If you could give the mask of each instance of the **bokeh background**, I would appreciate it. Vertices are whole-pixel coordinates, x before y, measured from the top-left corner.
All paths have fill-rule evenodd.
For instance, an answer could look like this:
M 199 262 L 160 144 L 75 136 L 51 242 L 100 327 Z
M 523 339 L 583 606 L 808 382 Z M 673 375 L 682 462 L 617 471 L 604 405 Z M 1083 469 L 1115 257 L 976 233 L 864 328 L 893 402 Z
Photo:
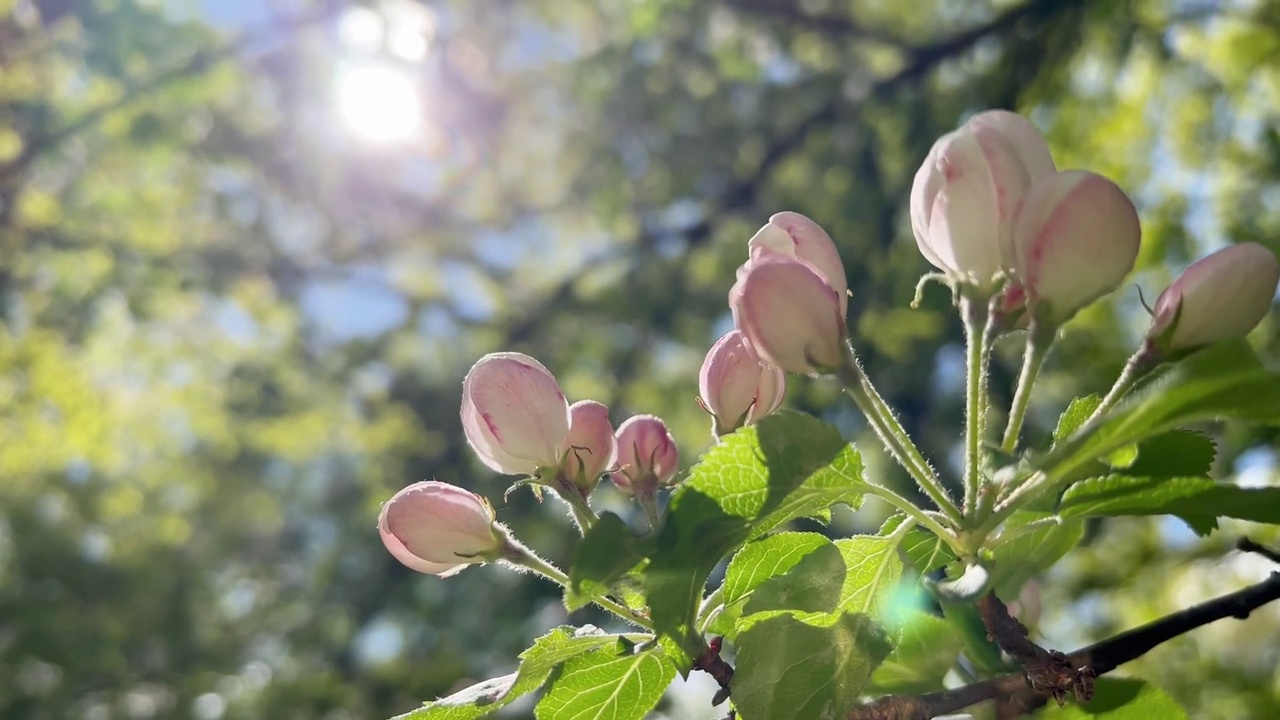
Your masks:
M 932 286 L 920 310 L 906 307 L 926 264 L 915 249 L 905 211 L 912 175 L 935 138 L 985 107 L 1018 108 L 1046 132 L 1060 167 L 1092 168 L 1117 180 L 1139 203 L 1145 242 L 1132 282 L 1067 327 L 1034 399 L 1031 431 L 1043 437 L 1070 396 L 1106 388 L 1144 327 L 1139 288 L 1149 300 L 1191 259 L 1235 241 L 1256 241 L 1280 251 L 1280 3 L 1275 0 L 324 0 L 0 0 L 0 718 L 341 720 L 385 717 L 512 667 L 526 643 L 566 618 L 551 585 L 495 568 L 470 569 L 449 581 L 412 574 L 383 551 L 374 528 L 378 505 L 406 483 L 434 476 L 490 496 L 518 535 L 550 559 L 567 564 L 576 537 L 561 507 L 507 487 L 468 453 L 457 419 L 462 376 L 482 353 L 518 349 L 544 361 L 572 399 L 595 398 L 610 405 L 615 423 L 642 411 L 668 419 L 687 465 L 710 443 L 709 424 L 693 402 L 704 350 L 731 324 L 724 300 L 748 238 L 775 210 L 794 209 L 816 218 L 836 239 L 851 278 L 850 330 L 874 380 L 943 470 L 954 469 L 961 415 L 961 332 L 945 291 Z M 1040 580 L 1046 641 L 1067 649 L 1263 577 L 1266 563 L 1228 552 L 1239 534 L 1280 542 L 1277 533 L 1235 523 L 1202 540 L 1174 520 L 1120 519 L 1092 526 L 1085 547 Z M 1126 669 L 1152 679 L 1201 718 L 1280 718 L 1280 610 L 1268 608 L 1246 622 L 1224 622 L 1167 644 Z M 1275 431 L 1213 426 L 1220 475 L 1256 485 L 1277 483 Z M 794 378 L 788 404 L 825 416 L 856 441 L 866 430 L 831 383 Z M 671 718 L 715 717 L 697 677 L 659 710 Z M 1016 340 L 997 348 L 996 407 L 1006 406 L 1019 349 Z M 885 509 L 873 503 L 833 524 L 836 534 L 874 530 Z M 1273 363 L 1280 355 L 1280 327 L 1272 317 L 1251 338 Z M 867 444 L 877 478 L 903 481 Z M 602 490 L 601 505 L 626 510 L 618 497 Z M 588 608 L 571 621 L 608 622 Z M 527 702 L 506 716 L 532 716 Z

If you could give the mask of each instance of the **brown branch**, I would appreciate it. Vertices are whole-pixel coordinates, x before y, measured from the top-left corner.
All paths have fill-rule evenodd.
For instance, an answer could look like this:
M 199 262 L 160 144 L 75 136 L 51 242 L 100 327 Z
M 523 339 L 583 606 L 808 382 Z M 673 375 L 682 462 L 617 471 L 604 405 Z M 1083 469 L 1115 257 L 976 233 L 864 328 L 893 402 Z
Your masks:
M 1103 675 L 1123 664 L 1141 656 L 1163 643 L 1200 627 L 1224 618 L 1246 619 L 1253 610 L 1280 598 L 1280 572 L 1273 572 L 1266 580 L 1235 592 L 1172 614 L 1141 627 L 1120 634 L 1067 655 L 1066 659 L 1075 667 L 1087 668 L 1097 675 Z M 999 698 L 1006 698 L 1012 706 L 1025 710 L 1040 705 L 1050 697 L 1050 692 L 1030 689 L 1023 673 L 1012 673 L 954 689 L 915 696 L 887 696 L 855 709 L 846 716 L 845 720 L 924 720 L 958 711 L 976 703 Z
M 730 693 L 730 686 L 734 672 L 733 668 L 719 656 L 722 645 L 723 637 L 716 637 L 711 640 L 706 650 L 694 661 L 693 668 L 707 672 L 719 684 L 720 689 L 712 700 L 712 705 L 718 705 L 728 698 Z
M 1067 693 L 1073 693 L 1078 701 L 1087 702 L 1093 695 L 1093 681 L 1096 676 L 1091 668 L 1077 669 L 1061 651 L 1045 649 L 1030 640 L 1026 627 L 1010 614 L 1005 604 L 992 593 L 988 593 L 978 601 L 977 608 L 987 630 L 989 638 L 1016 661 L 1025 671 L 1027 683 L 1035 691 L 1050 694 L 1060 707 L 1064 704 Z

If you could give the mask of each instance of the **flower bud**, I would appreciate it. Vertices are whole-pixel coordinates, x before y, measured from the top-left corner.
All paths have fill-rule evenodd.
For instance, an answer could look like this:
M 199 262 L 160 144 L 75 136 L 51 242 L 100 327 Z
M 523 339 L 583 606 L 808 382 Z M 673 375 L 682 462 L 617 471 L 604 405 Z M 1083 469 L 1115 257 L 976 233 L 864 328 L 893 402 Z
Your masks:
M 700 396 L 704 406 L 714 417 L 713 431 L 717 436 L 729 433 L 744 425 L 753 424 L 779 408 L 785 395 L 785 373 L 779 368 L 764 363 L 740 331 L 735 329 L 720 338 L 707 354 L 701 369 L 699 379 Z
M 830 236 L 816 223 L 802 214 L 788 211 L 774 214 L 766 225 L 759 230 L 749 241 L 749 256 L 753 261 L 767 254 L 776 254 L 805 261 L 821 274 L 839 298 L 842 317 L 847 314 L 847 281 L 843 263 Z
M 503 545 L 502 534 L 495 525 L 492 508 L 484 498 L 450 484 L 434 481 L 422 481 L 402 489 L 383 505 L 378 520 L 379 533 L 386 548 L 400 562 L 415 571 L 446 577 L 455 574 L 471 564 L 480 563 L 496 558 Z
M 571 422 L 563 468 L 565 477 L 587 493 L 594 488 L 600 477 L 614 466 L 617 453 L 616 437 L 609 419 L 607 406 L 595 401 L 585 400 L 573 404 L 570 408 Z
M 1274 254 L 1263 246 L 1253 243 L 1243 243 L 1216 252 L 1192 264 L 1156 300 L 1152 324 L 1148 334 L 1168 350 L 1187 349 L 1230 338 L 1245 337 L 1269 311 L 1280 277 L 1280 267 Z
M 1016 213 L 1033 180 L 1053 174 L 1056 170 L 1045 139 L 1029 121 L 1014 113 L 995 109 L 975 115 L 964 126 L 938 139 L 913 180 L 910 205 L 913 233 L 923 257 L 954 280 L 988 291 L 994 288 L 994 280 L 1007 261 Z
M 670 484 L 679 468 L 678 452 L 674 441 L 662 420 L 652 415 L 637 415 L 626 420 L 619 426 L 617 434 L 617 457 L 618 469 L 611 474 L 612 481 L 624 491 L 638 496 L 652 498 L 659 486 Z
M 806 262 L 777 255 L 767 254 L 739 268 L 737 281 L 730 292 L 729 301 L 736 325 L 763 360 L 786 371 L 804 373 L 831 371 L 843 365 L 847 332 L 838 294 L 819 272 Z
M 1055 325 L 1066 321 L 1082 308 L 1115 289 L 1133 267 L 1138 251 L 1140 236 L 1139 218 L 1132 202 L 1116 184 L 1098 174 L 1082 171 L 1062 171 L 1035 181 L 1019 213 L 1013 236 L 1013 271 L 1027 293 L 1027 306 L 1033 318 Z
M 461 419 L 466 437 L 481 460 L 489 467 L 500 473 L 518 475 L 535 475 L 540 468 L 558 466 L 565 450 L 570 424 L 569 405 L 551 373 L 535 359 L 520 353 L 509 352 L 488 354 L 475 363 L 464 380 Z

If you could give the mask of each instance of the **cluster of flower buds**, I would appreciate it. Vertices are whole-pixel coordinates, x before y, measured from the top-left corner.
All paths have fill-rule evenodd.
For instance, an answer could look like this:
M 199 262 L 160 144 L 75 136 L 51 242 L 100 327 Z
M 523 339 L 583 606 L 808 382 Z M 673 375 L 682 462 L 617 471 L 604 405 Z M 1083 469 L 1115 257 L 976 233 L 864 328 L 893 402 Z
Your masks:
M 936 142 L 914 179 L 909 207 L 916 243 L 926 259 L 941 271 L 957 292 L 986 299 L 1008 282 L 1018 287 L 1012 295 L 1024 301 L 1029 316 L 1051 326 L 1063 323 L 1082 308 L 1115 289 L 1133 267 L 1138 252 L 1140 229 L 1135 206 L 1115 183 L 1095 173 L 1075 170 L 1057 171 L 1044 138 L 1028 120 L 1014 113 L 999 110 L 980 113 Z
M 461 420 L 465 436 L 482 463 L 498 473 L 521 476 L 551 488 L 574 507 L 589 509 L 587 499 L 605 474 L 655 518 L 657 489 L 672 484 L 680 467 L 677 448 L 663 421 L 651 415 L 634 416 L 614 431 L 607 406 L 589 399 L 570 405 L 553 375 L 539 361 L 518 352 L 488 354 L 474 364 L 463 382 Z M 420 482 L 403 489 L 384 505 L 378 521 L 381 537 L 389 552 L 408 567 L 424 573 L 448 576 L 473 563 L 491 561 L 519 548 L 496 520 L 486 499 L 442 481 Z
M 1141 233 L 1135 206 L 1115 183 L 1093 172 L 1056 169 L 1045 138 L 1027 119 L 1005 110 L 983 111 L 937 141 L 914 178 L 910 204 L 913 232 L 922 255 L 943 273 L 957 292 L 983 298 L 1001 292 L 996 310 L 1009 317 L 1022 313 L 1052 328 L 1063 323 L 1082 308 L 1115 289 L 1135 265 Z M 1280 274 L 1274 253 L 1256 244 L 1243 244 L 1218 252 L 1192 265 L 1157 301 L 1148 338 L 1164 352 L 1189 349 L 1223 339 L 1245 336 L 1263 317 L 1270 306 Z

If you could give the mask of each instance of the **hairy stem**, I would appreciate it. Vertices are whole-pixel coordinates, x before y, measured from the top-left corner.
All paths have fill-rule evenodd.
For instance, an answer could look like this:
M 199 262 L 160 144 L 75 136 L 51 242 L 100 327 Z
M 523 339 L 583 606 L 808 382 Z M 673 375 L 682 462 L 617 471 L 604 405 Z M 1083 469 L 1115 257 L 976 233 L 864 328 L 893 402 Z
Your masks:
M 971 517 L 976 510 L 981 484 L 980 464 L 981 458 L 981 444 L 985 427 L 986 384 L 987 334 L 985 330 L 987 323 L 987 305 L 964 296 L 961 300 L 961 314 L 965 330 L 967 351 L 966 374 L 966 408 L 964 493 L 963 512 L 966 517 Z
M 549 562 L 539 557 L 531 550 L 513 538 L 508 534 L 505 538 L 502 554 L 502 559 L 511 564 L 531 571 L 566 588 L 571 584 L 569 576 Z M 620 618 L 650 631 L 654 630 L 652 623 L 647 617 L 607 597 L 594 595 L 592 602 L 616 615 Z
M 933 501 L 948 519 L 957 526 L 961 525 L 962 517 L 960 510 L 948 495 L 939 478 L 896 418 L 892 411 L 876 391 L 863 370 L 851 346 L 846 346 L 845 363 L 837 372 L 837 376 L 878 437 L 895 460 L 904 467 L 921 488 Z
M 1016 449 L 1029 403 L 1033 386 L 1047 354 L 1054 330 L 1041 328 L 1033 319 L 1028 335 L 1023 364 L 1018 381 L 1006 428 L 1001 443 L 1001 452 L 1012 453 Z

